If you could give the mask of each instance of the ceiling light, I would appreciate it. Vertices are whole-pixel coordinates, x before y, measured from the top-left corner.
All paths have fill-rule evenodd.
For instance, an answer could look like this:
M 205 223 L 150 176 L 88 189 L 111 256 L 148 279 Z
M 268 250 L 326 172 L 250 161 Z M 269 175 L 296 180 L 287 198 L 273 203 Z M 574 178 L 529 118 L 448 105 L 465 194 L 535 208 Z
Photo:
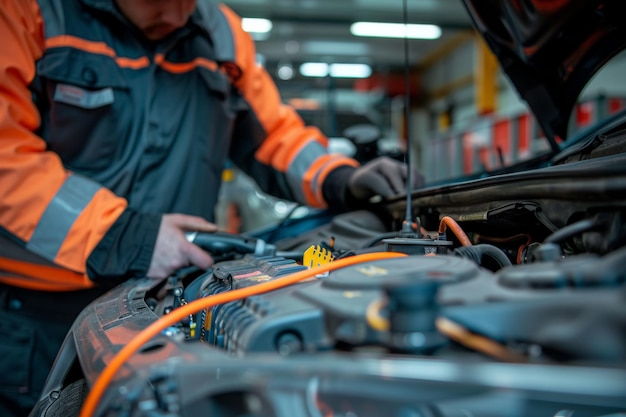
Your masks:
M 300 72 L 303 76 L 310 77 L 325 77 L 329 75 L 336 78 L 366 78 L 370 76 L 372 72 L 371 67 L 365 64 L 338 64 L 336 63 L 332 64 L 310 62 L 300 65 Z
M 277 71 L 277 75 L 280 79 L 285 80 L 290 80 L 294 78 L 294 70 L 291 64 L 280 64 L 278 67 Z
M 350 31 L 354 36 L 373 37 L 399 38 L 420 39 L 436 39 L 440 37 L 442 32 L 439 26 L 428 24 L 408 24 L 371 22 L 356 22 L 351 25 Z
M 330 69 L 330 76 L 338 78 L 367 78 L 371 75 L 372 71 L 370 66 L 365 64 L 331 64 Z
M 360 42 L 342 42 L 320 41 L 309 41 L 304 43 L 303 50 L 306 54 L 327 56 L 330 55 L 366 56 L 371 52 L 368 44 Z
M 303 76 L 310 77 L 326 77 L 328 74 L 328 69 L 329 65 L 325 63 L 321 63 L 307 62 L 309 63 L 304 63 L 299 67 L 300 72 Z
M 272 23 L 269 19 L 253 18 L 242 18 L 242 27 L 244 31 L 251 33 L 268 33 L 272 28 Z

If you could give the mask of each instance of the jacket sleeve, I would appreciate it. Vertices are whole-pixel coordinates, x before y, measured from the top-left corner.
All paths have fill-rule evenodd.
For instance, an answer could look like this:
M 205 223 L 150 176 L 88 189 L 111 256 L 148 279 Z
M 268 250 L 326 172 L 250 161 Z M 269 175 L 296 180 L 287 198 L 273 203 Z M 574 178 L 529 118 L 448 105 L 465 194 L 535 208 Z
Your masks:
M 40 115 L 32 100 L 29 85 L 34 79 L 36 61 L 42 56 L 45 46 L 43 22 L 37 2 L 33 0 L 5 0 L 0 13 L 0 38 L 3 44 L 0 53 L 0 233 L 6 236 L 26 253 L 34 254 L 23 259 L 16 259 L 16 249 L 0 248 L 0 271 L 10 277 L 30 276 L 36 284 L 24 284 L 39 289 L 68 288 L 77 289 L 94 285 L 87 275 L 87 259 L 111 227 L 126 209 L 127 202 L 95 182 L 66 170 L 57 154 L 47 151 L 45 141 L 35 134 L 40 124 Z M 35 277 L 37 267 L 46 267 L 44 276 Z M 33 259 L 40 260 L 40 265 L 33 265 Z
M 273 81 L 264 68 L 256 63 L 256 54 L 254 44 L 251 38 L 241 27 L 241 20 L 234 12 L 225 6 L 221 6 L 221 10 L 227 18 L 233 33 L 236 55 L 236 63 L 240 71 L 235 81 L 235 85 L 241 93 L 247 106 L 245 111 L 240 111 L 234 132 L 231 159 L 257 182 L 263 190 L 279 197 L 285 198 L 315 207 L 324 208 L 329 205 L 323 191 L 324 183 L 332 171 L 345 166 L 355 167 L 359 164 L 354 160 L 339 154 L 330 154 L 327 149 L 327 139 L 319 129 L 305 125 L 293 108 L 282 103 L 277 89 Z

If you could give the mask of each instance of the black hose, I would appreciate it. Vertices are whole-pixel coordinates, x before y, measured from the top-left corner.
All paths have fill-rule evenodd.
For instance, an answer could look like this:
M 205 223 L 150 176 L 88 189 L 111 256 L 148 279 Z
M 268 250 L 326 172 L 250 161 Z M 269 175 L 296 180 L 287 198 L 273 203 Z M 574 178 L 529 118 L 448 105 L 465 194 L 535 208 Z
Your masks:
M 478 244 L 478 245 L 459 247 L 454 250 L 454 254 L 461 257 L 470 259 L 480 266 L 485 266 L 486 262 L 482 258 L 486 257 L 496 263 L 498 267 L 497 269 L 512 265 L 510 260 L 503 251 L 495 246 L 487 244 Z
M 370 248 L 377 244 L 382 240 L 391 238 L 398 237 L 398 232 L 386 232 L 388 233 L 383 233 L 376 236 L 364 243 L 361 247 L 363 249 Z
M 596 227 L 596 222 L 593 220 L 582 220 L 577 222 L 570 225 L 564 227 L 558 230 L 547 237 L 544 241 L 544 243 L 561 243 L 569 239 L 582 233 L 590 230 Z

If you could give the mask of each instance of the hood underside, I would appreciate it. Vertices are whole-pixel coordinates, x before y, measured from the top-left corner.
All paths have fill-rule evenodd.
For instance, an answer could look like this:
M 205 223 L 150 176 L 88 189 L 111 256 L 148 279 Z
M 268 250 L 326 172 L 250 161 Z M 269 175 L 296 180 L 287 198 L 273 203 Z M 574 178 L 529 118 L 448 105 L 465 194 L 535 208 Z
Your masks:
M 558 150 L 557 138 L 566 139 L 569 117 L 579 95 L 594 74 L 609 60 L 626 47 L 626 3 L 622 0 L 463 0 L 477 29 L 497 57 L 503 70 L 535 116 L 554 150 Z

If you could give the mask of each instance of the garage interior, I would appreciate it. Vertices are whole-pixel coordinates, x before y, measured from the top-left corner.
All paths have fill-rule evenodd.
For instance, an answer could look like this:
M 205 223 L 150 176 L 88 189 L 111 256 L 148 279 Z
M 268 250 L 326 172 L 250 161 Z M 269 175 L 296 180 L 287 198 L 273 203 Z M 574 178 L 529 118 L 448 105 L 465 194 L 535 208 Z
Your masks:
M 284 102 L 295 107 L 307 123 L 319 127 L 331 140 L 331 149 L 355 156 L 354 141 L 366 142 L 376 135 L 378 151 L 395 155 L 406 150 L 406 138 L 411 140 L 411 157 L 428 184 L 439 184 L 505 167 L 528 160 L 551 149 L 543 133 L 525 103 L 500 69 L 495 57 L 475 30 L 462 1 L 453 0 L 399 0 L 389 1 L 365 0 L 226 0 L 226 4 L 245 19 L 266 19 L 262 32 L 249 31 L 256 41 L 259 64 L 265 66 L 277 84 Z M 229 170 L 222 192 L 222 207 L 218 213 L 219 224 L 233 231 L 247 231 L 278 220 L 294 206 L 264 195 L 242 174 L 231 175 Z M 626 107 L 626 92 L 620 78 L 626 68 L 626 55 L 622 54 L 612 59 L 582 92 L 569 124 L 569 135 L 592 125 L 599 120 Z M 441 30 L 434 39 L 408 39 L 405 55 L 405 39 L 354 35 L 350 29 L 355 22 L 380 22 L 402 24 L 405 18 L 408 24 L 434 25 Z M 311 63 L 326 66 L 336 64 L 366 65 L 366 74 L 358 67 L 338 76 L 325 75 L 303 76 L 300 68 Z M 346 129 L 365 124 L 375 126 L 374 133 L 359 131 L 365 138 L 347 138 L 354 132 Z M 225 208 L 234 199 L 239 206 L 241 218 L 233 220 L 231 214 L 226 219 Z M 239 187 L 249 191 L 245 200 L 228 182 L 239 179 Z M 263 216 L 244 214 L 264 206 Z M 410 110 L 408 124 L 405 107 L 408 102 Z
M 476 417 L 481 416 L 626 417 L 626 87 L 622 81 L 626 68 L 626 2 L 612 0 L 220 0 L 242 18 L 242 27 L 255 40 L 256 55 L 249 54 L 232 14 L 199 0 L 115 0 L 118 13 L 155 57 L 119 53 L 96 31 L 85 39 L 65 33 L 46 41 L 50 50 L 33 64 L 38 76 L 20 98 L 31 99 L 43 123 L 33 134 L 47 141 L 47 121 L 92 129 L 100 119 L 124 127 L 124 116 L 142 140 L 137 147 L 138 168 L 128 174 L 94 152 L 93 160 L 122 179 L 100 186 L 89 170 L 80 171 L 58 153 L 64 181 L 37 221 L 16 222 L 16 233 L 33 226 L 32 237 L 17 235 L 0 223 L 0 329 L 12 356 L 4 355 L 5 376 L 46 376 L 31 412 L 14 417 L 379 417 Z M 185 26 L 139 26 L 123 8 L 167 7 Z M 26 380 L 5 391 L 0 379 L 0 417 L 30 389 Z M 91 202 L 105 194 L 116 201 L 120 216 L 100 228 L 98 212 L 112 217 L 109 205 L 91 215 Z M 106 151 L 108 141 L 130 147 L 134 136 L 100 130 L 105 141 L 86 148 Z M 80 10 L 100 24 L 113 16 L 89 9 L 103 0 L 72 0 L 90 5 Z M 14 186 L 36 203 L 45 189 L 27 190 L 35 182 L 28 177 Z M 42 151 L 18 143 L 15 160 L 30 152 L 56 154 L 54 139 Z M 9 188 L 0 215 L 31 213 L 12 202 Z M 307 129 L 279 100 L 256 59 L 272 78 L 283 104 L 296 110 L 306 124 L 321 129 Z M 120 85 L 94 90 L 96 68 Z M 5 130 L 3 108 L 0 102 L 0 130 L 6 143 L 21 129 Z M 29 370 L 22 375 L 10 368 L 24 358 Z M 39 365 L 40 346 L 49 350 L 49 365 Z M 413 183 L 406 179 L 411 165 L 423 175 Z M 35 0 L 45 5 L 72 5 L 64 0 Z M 99 108 L 128 104 L 119 113 Z M 70 269 L 63 255 L 86 270 Z M 113 189 L 129 184 L 128 197 Z M 113 160 L 132 168 L 133 158 Z M 187 87 L 170 96 L 169 85 Z M 145 75 L 148 94 L 136 80 Z M 34 396 L 18 408 L 33 407 Z M 130 77 L 118 82 L 115 70 Z M 62 82 L 73 75 L 77 85 Z

